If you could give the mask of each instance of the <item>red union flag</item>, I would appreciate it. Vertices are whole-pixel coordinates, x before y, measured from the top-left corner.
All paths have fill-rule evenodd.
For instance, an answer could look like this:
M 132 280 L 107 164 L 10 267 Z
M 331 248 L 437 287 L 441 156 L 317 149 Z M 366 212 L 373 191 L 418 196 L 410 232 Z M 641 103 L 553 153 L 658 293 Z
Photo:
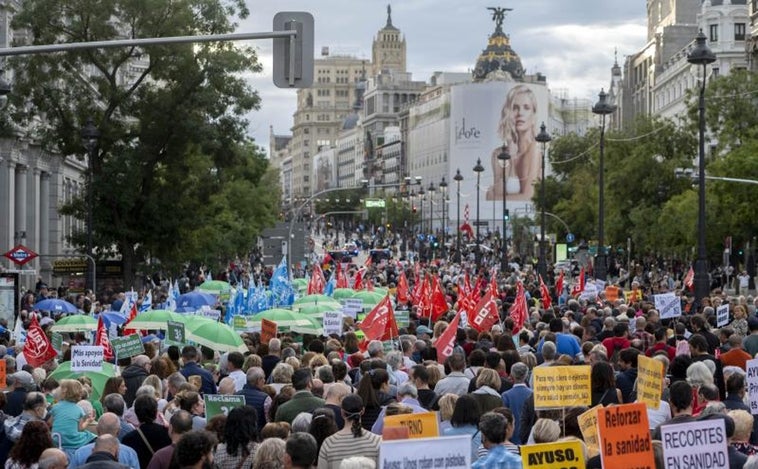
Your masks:
M 98 320 L 98 326 L 96 334 L 95 345 L 99 345 L 103 347 L 104 351 L 104 356 L 105 360 L 111 360 L 113 357 L 113 350 L 110 343 L 107 330 L 104 324 L 102 316 L 100 316 Z
M 437 362 L 441 364 L 453 353 L 455 340 L 460 319 L 461 313 L 458 312 L 443 333 L 439 337 L 435 345 L 437 352 Z
M 410 300 L 409 287 L 407 279 L 404 271 L 401 271 L 398 281 L 396 293 L 396 299 L 398 303 L 406 303 Z
M 320 265 L 314 264 L 311 278 L 307 286 L 307 294 L 322 294 L 326 285 L 326 280 Z
M 550 292 L 546 284 L 544 283 L 543 279 L 540 274 L 539 276 L 540 290 L 541 294 L 542 304 L 543 309 L 548 309 L 551 307 L 552 303 Z
M 389 296 L 386 296 L 383 300 L 376 305 L 368 314 L 361 323 L 360 328 L 364 333 L 367 340 L 391 340 L 392 337 L 397 337 L 399 333 Z
M 563 294 L 564 280 L 564 272 L 565 271 L 561 270 L 559 277 L 555 284 L 555 293 L 557 297 L 559 297 Z
M 514 334 L 520 331 L 524 324 L 528 316 L 528 307 L 524 288 L 522 282 L 519 281 L 517 285 L 517 291 L 514 305 L 511 307 L 510 316 L 514 322 L 514 327 L 513 332 Z
M 491 291 L 487 291 L 484 297 L 483 296 L 472 312 L 472 317 L 469 318 L 469 325 L 478 331 L 478 332 L 489 331 L 493 324 L 499 321 L 499 315 L 497 305 Z
M 683 280 L 683 284 L 687 289 L 692 290 L 694 285 L 694 270 L 692 266 L 690 266 L 690 268 Z
M 28 363 L 35 368 L 40 366 L 51 359 L 56 357 L 56 353 L 44 332 L 38 322 L 36 315 L 32 315 L 30 326 L 29 326 L 23 352 Z

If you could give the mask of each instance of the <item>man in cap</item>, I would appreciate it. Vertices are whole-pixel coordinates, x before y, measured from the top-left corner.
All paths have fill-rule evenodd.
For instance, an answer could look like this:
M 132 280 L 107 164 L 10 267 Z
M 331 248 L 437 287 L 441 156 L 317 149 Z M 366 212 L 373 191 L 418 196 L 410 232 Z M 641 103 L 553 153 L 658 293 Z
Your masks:
M 6 382 L 11 391 L 6 394 L 6 404 L 3 411 L 9 416 L 16 417 L 20 415 L 24 408 L 24 403 L 26 399 L 27 393 L 34 390 L 36 386 L 31 374 L 23 370 L 12 374 L 6 378 Z

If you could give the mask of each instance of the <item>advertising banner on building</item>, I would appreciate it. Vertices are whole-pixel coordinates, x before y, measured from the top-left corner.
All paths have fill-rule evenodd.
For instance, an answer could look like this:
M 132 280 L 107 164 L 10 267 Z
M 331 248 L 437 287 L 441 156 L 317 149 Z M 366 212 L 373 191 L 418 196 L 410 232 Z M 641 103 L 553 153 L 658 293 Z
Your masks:
M 541 123 L 548 123 L 548 106 L 549 100 L 546 85 L 541 83 L 487 82 L 454 86 L 451 91 L 450 142 L 450 159 L 448 180 L 452 180 L 458 168 L 464 176 L 461 186 L 461 207 L 468 205 L 473 210 L 477 201 L 476 175 L 472 169 L 479 158 L 484 169 L 480 174 L 479 201 L 481 205 L 482 220 L 491 220 L 494 214 L 499 222 L 502 212 L 503 191 L 505 186 L 507 206 L 511 215 L 524 210 L 531 202 L 534 191 L 534 183 L 541 178 L 542 147 L 535 139 L 540 130 Z M 451 198 L 451 213 L 456 213 L 456 198 Z M 509 157 L 506 161 L 498 158 L 505 148 Z

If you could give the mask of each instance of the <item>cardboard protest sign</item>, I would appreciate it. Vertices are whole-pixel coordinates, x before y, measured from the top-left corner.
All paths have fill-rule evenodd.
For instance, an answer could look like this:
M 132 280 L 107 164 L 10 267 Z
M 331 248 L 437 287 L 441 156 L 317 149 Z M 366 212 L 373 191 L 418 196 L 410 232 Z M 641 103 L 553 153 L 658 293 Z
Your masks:
M 229 411 L 237 407 L 241 407 L 245 405 L 245 396 L 237 395 L 206 394 L 204 397 L 206 412 L 205 410 L 206 418 L 208 421 L 216 415 L 222 414 L 228 416 Z
M 323 334 L 326 336 L 332 335 L 330 334 L 342 335 L 343 327 L 343 311 L 330 311 L 323 313 Z
M 624 468 L 655 469 L 655 464 L 646 406 L 643 402 L 599 408 L 598 413 L 598 430 L 600 445 L 602 465 L 605 468 Z
M 604 407 L 601 404 L 589 409 L 578 417 L 578 423 L 587 448 L 589 458 L 599 454 L 599 440 L 597 424 L 598 409 Z
M 717 307 L 716 313 L 717 321 L 717 327 L 721 327 L 726 326 L 729 322 L 729 305 L 725 304 Z
M 72 372 L 97 371 L 102 371 L 104 358 L 104 350 L 102 346 L 97 345 L 95 346 L 75 346 L 71 347 L 71 366 L 70 368 Z
M 591 402 L 590 366 L 561 366 L 539 367 L 534 368 L 534 397 L 535 409 L 572 406 L 589 406 Z
M 167 321 L 167 340 L 173 343 L 180 344 L 184 344 L 186 341 L 186 336 L 185 325 L 183 322 L 175 321 Z
M 278 327 L 276 322 L 263 318 L 261 321 L 261 343 L 267 344 L 273 338 L 277 338 L 277 329 Z
M 664 462 L 667 469 L 700 467 L 705 468 L 724 468 L 729 467 L 729 458 L 727 450 L 727 441 L 724 418 L 686 423 L 665 425 L 661 426 L 661 440 L 663 444 Z
M 647 357 L 643 355 L 638 355 L 637 400 L 646 404 L 649 408 L 657 410 L 660 406 L 660 402 L 662 395 L 664 384 L 664 374 L 663 363 L 652 358 Z
M 384 417 L 384 427 L 402 427 L 407 428 L 411 439 L 418 438 L 431 438 L 439 436 L 438 419 L 436 411 L 423 413 L 403 414 Z
M 459 436 L 382 441 L 380 448 L 378 468 L 406 468 L 410 467 L 423 468 L 466 469 L 471 468 L 471 435 L 457 435 Z
M 111 343 L 115 356 L 119 359 L 131 357 L 144 353 L 144 347 L 139 334 L 135 333 L 124 337 L 120 337 L 112 339 Z
M 578 469 L 586 467 L 582 443 L 578 440 L 553 443 L 526 445 L 520 446 L 523 468 L 526 469 L 563 469 L 576 468 Z
M 750 411 L 752 415 L 758 415 L 758 359 L 754 359 L 746 361 L 746 381 Z
M 677 297 L 675 293 L 665 293 L 663 294 L 658 294 L 654 295 L 655 308 L 659 311 L 661 319 L 666 319 L 678 317 L 682 315 L 681 301 L 679 297 Z

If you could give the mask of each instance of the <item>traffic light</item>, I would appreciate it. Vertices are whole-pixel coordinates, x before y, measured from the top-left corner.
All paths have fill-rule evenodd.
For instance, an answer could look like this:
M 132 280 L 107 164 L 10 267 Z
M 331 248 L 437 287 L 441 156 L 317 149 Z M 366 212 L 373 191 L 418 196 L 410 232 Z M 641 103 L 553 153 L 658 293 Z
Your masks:
M 297 33 L 292 42 L 289 37 L 273 38 L 273 63 L 272 72 L 274 84 L 280 88 L 307 88 L 312 85 L 314 72 L 314 18 L 309 12 L 279 12 L 274 16 L 273 25 L 273 30 L 277 32 L 284 31 L 296 31 Z
M 412 213 L 415 213 L 413 214 L 417 213 L 417 208 L 414 204 L 412 207 Z
M 510 217 L 509 213 L 509 209 L 506 209 L 504 212 L 503 217 L 505 221 L 509 221 Z

